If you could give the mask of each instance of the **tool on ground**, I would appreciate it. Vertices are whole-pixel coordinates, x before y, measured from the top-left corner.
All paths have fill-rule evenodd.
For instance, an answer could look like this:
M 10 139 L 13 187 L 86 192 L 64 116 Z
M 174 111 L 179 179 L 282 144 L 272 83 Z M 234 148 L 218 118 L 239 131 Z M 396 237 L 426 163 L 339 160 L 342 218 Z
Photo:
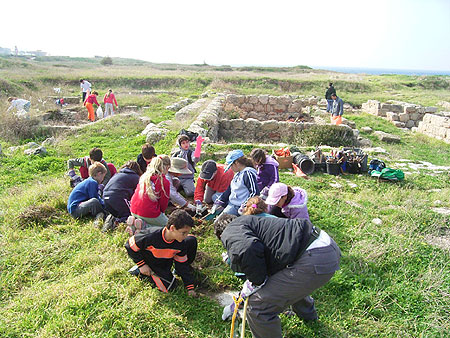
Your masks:
M 240 303 L 245 299 L 240 296 L 237 298 L 234 296 L 233 295 L 233 300 L 235 305 L 234 308 L 234 310 L 232 318 L 230 334 L 230 338 L 234 338 L 234 331 L 236 318 L 238 313 L 238 310 Z M 248 300 L 245 301 L 248 302 Z

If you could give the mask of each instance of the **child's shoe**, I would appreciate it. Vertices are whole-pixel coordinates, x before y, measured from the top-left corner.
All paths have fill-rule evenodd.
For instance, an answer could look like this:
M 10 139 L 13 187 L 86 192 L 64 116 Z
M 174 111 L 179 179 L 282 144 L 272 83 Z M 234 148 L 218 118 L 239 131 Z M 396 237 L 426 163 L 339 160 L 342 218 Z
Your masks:
M 105 215 L 103 212 L 98 213 L 95 217 L 94 221 L 94 225 L 98 228 L 100 228 L 103 223 Z
M 109 214 L 106 218 L 104 223 L 103 225 L 102 232 L 104 232 L 113 231 L 117 226 L 117 222 L 115 217 L 111 214 Z

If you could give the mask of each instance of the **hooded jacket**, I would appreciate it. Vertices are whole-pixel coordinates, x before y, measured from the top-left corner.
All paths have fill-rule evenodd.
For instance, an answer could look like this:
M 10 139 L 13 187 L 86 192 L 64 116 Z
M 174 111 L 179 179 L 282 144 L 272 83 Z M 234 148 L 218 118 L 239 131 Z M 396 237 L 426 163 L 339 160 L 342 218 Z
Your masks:
M 136 189 L 131 199 L 131 205 L 130 209 L 132 213 L 142 217 L 151 218 L 155 218 L 165 211 L 168 205 L 170 194 L 170 183 L 163 174 L 163 184 L 161 184 L 161 176 L 157 175 L 153 175 L 151 178 L 152 186 L 154 187 L 155 195 L 159 198 L 155 201 L 151 200 L 145 190 L 141 194 L 140 188 L 140 184 L 137 184 Z
M 224 193 L 217 199 L 215 203 L 224 206 L 229 203 L 235 206 L 239 207 L 243 204 L 247 202 L 248 199 L 254 196 L 259 195 L 260 191 L 258 187 L 256 178 L 257 174 L 255 169 L 251 167 L 245 167 L 242 171 L 235 173 L 230 185 Z
M 268 275 L 270 276 L 283 269 L 290 264 L 297 260 L 299 252 L 307 247 L 311 235 L 312 225 L 310 221 L 305 219 L 284 219 L 272 217 L 242 216 L 232 221 L 225 229 L 221 236 L 222 242 L 228 253 L 233 271 L 244 273 L 249 280 L 255 285 L 261 285 Z
M 293 187 L 295 194 L 290 203 L 282 207 L 282 210 L 281 210 L 286 217 L 291 219 L 298 218 L 303 218 L 309 220 L 309 216 L 307 208 L 307 193 L 305 190 L 298 187 Z
M 263 164 L 257 168 L 257 180 L 258 188 L 261 190 L 266 187 L 269 188 L 274 183 L 279 182 L 279 176 L 278 169 L 279 163 L 275 159 L 270 156 L 266 156 L 266 160 L 264 164 Z

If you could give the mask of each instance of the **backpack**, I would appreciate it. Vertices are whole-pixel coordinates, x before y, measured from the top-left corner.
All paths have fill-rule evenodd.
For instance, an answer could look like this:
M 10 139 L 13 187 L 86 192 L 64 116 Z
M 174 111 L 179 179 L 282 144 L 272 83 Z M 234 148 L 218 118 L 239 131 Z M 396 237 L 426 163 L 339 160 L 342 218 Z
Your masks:
M 371 173 L 372 178 L 373 177 L 378 177 L 378 178 L 394 182 L 401 181 L 404 179 L 404 172 L 401 170 L 389 168 L 385 168 L 380 171 L 373 170 Z
M 368 171 L 370 175 L 371 173 L 371 172 L 375 170 L 376 171 L 381 172 L 386 166 L 384 162 L 380 160 L 376 159 L 372 159 L 369 164 L 369 168 Z
M 179 135 L 184 135 L 188 136 L 190 142 L 195 142 L 199 134 L 194 132 L 189 131 L 184 129 L 182 129 L 179 133 Z

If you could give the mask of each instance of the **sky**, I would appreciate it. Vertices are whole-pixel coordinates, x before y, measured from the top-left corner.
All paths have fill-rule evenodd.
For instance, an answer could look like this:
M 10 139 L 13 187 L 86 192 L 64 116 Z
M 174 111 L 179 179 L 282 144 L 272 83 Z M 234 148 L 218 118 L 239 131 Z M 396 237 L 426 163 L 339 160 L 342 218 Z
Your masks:
M 192 64 L 205 62 L 211 65 L 263 65 L 284 66 L 307 65 L 313 67 L 323 66 L 450 71 L 450 0 L 286 0 L 269 1 L 237 0 L 198 0 L 134 1 L 98 0 L 91 1 L 53 0 L 24 1 L 17 0 L 2 2 L 2 18 L 0 22 L 0 47 L 23 50 L 43 50 L 51 55 L 128 57 L 154 62 Z

